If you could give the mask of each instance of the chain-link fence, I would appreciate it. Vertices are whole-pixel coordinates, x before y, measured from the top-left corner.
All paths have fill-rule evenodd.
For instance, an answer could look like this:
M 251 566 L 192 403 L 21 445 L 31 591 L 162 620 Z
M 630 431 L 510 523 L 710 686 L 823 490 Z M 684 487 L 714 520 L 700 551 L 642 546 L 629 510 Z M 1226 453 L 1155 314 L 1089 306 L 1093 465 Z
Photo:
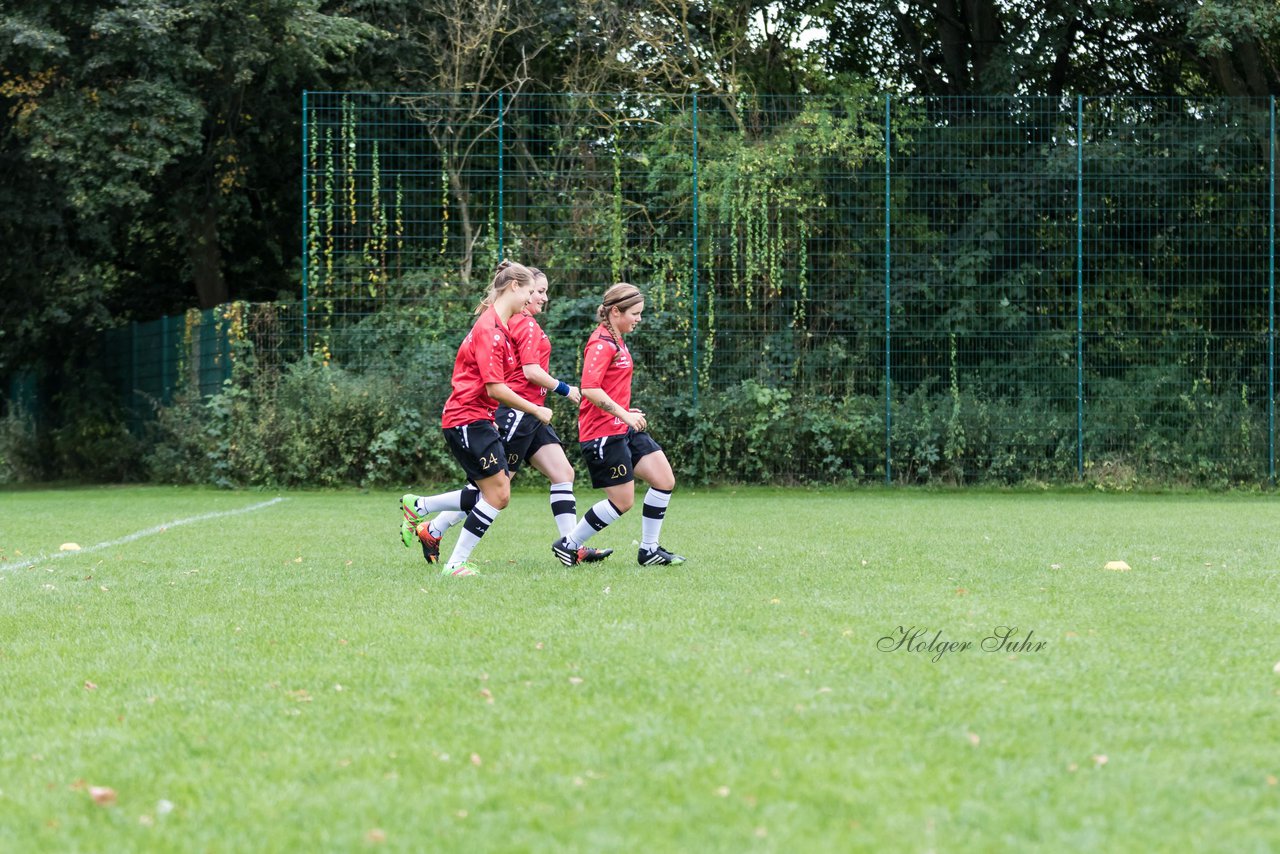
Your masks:
M 552 303 L 541 319 L 554 342 L 552 373 L 572 378 L 601 293 L 613 281 L 632 281 L 647 291 L 645 321 L 634 334 L 637 403 L 662 416 L 653 426 L 683 470 L 703 478 L 966 482 L 1138 478 L 1251 482 L 1274 481 L 1276 130 L 1275 99 L 1196 101 L 1172 98 L 920 98 L 851 94 L 845 98 L 307 92 L 304 96 L 303 292 L 301 305 L 223 308 L 116 330 L 104 341 L 103 365 L 124 400 L 168 402 L 177 387 L 213 392 L 229 374 L 240 342 L 266 367 L 308 351 L 351 370 L 388 369 L 405 378 L 405 393 L 442 404 L 454 353 L 497 261 L 508 256 L 549 274 Z M 572 442 L 571 417 L 557 423 Z
M 572 374 L 600 292 L 613 281 L 633 281 L 647 290 L 646 321 L 636 335 L 638 399 L 674 401 L 726 430 L 682 421 L 688 440 L 725 441 L 718 461 L 739 474 L 897 481 L 1155 476 L 1255 481 L 1274 477 L 1275 114 L 1273 100 L 1018 98 L 717 98 L 712 96 L 308 93 L 304 97 L 306 179 L 304 219 L 307 345 L 349 365 L 390 355 L 423 371 L 445 372 L 494 263 L 507 256 L 546 270 L 555 300 L 547 317 L 558 372 Z

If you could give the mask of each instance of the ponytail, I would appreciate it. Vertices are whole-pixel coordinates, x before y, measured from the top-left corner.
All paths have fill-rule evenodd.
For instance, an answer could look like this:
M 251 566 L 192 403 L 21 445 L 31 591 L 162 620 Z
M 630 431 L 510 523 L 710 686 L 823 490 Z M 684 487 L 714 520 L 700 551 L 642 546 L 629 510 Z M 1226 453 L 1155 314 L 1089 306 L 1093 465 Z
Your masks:
M 513 286 L 527 286 L 533 282 L 534 275 L 530 269 L 514 262 L 505 259 L 498 264 L 486 295 L 476 308 L 474 313 L 480 314 L 493 305 L 499 295 Z

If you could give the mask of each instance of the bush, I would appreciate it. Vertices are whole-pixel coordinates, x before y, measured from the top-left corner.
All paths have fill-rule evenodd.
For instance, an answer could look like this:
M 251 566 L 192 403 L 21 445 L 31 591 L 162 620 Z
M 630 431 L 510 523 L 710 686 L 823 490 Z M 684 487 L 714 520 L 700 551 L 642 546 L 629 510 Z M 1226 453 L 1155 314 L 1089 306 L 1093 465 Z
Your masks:
M 45 478 L 42 462 L 45 456 L 41 451 L 33 418 L 28 413 L 16 408 L 0 418 L 0 485 L 36 481 Z
M 185 396 L 159 412 L 146 465 L 152 477 L 161 482 L 209 483 L 224 487 L 247 486 L 380 486 L 457 477 L 457 471 L 438 435 L 438 421 L 418 394 L 408 393 L 400 379 L 376 370 L 358 375 L 312 358 L 288 366 L 279 376 L 238 369 L 221 392 L 205 401 Z

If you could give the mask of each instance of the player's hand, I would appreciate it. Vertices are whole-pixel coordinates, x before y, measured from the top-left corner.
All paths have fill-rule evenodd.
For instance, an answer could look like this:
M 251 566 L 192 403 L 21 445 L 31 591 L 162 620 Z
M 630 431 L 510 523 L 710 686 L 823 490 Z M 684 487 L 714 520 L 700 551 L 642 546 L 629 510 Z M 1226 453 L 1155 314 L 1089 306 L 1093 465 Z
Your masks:
M 538 420 L 544 424 L 550 424 L 552 417 L 552 411 L 550 408 L 543 406 L 538 406 L 533 413 Z
M 575 404 L 580 404 L 582 397 L 579 387 L 571 385 L 569 393 L 567 397 Z
M 633 408 L 628 411 L 630 416 L 629 425 L 637 432 L 644 432 L 647 427 L 647 419 L 644 413 L 638 409 Z

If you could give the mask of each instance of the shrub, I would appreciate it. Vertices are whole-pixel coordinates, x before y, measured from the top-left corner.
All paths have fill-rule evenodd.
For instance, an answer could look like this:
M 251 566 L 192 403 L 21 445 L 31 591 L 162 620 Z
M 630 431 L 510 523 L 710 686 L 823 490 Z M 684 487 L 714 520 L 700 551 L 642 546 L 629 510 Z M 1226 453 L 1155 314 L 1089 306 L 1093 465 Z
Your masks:
M 33 417 L 20 409 L 15 409 L 0 417 L 0 484 L 11 484 L 41 480 L 44 476 L 43 459 Z
M 206 400 L 186 396 L 159 411 L 147 464 L 152 477 L 159 481 L 210 483 L 220 486 L 377 486 L 457 477 L 442 441 L 438 441 L 436 417 L 427 415 L 421 395 L 408 391 L 397 377 L 374 371 L 358 375 L 311 358 L 290 365 L 277 377 L 238 370 L 220 393 Z

